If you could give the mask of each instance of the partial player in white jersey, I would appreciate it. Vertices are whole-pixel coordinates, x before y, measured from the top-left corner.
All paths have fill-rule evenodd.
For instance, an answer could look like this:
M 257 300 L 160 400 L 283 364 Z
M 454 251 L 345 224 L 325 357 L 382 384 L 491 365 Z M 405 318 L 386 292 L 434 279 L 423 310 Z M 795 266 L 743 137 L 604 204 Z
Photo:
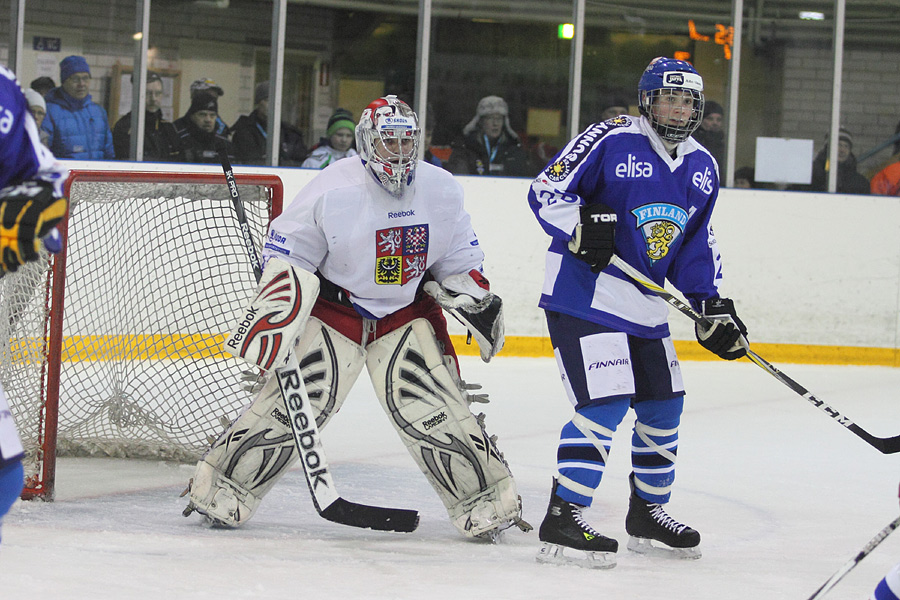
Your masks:
M 65 215 L 67 204 L 62 195 L 62 184 L 68 174 L 43 144 L 23 93 L 13 73 L 0 66 L 0 277 L 5 277 L 26 263 L 39 260 L 41 239 L 50 234 Z M 0 387 L 0 523 L 24 487 L 24 472 L 21 462 L 24 452 L 5 393 Z
M 582 519 L 582 508 L 589 506 L 605 472 L 613 434 L 630 408 L 636 415 L 631 447 L 630 502 L 625 524 L 631 551 L 699 558 L 700 533 L 670 517 L 664 508 L 673 487 L 684 390 L 679 364 L 668 328 L 666 303 L 634 282 L 610 262 L 615 254 L 662 287 L 666 278 L 716 325 L 696 328 L 699 343 L 722 358 L 733 360 L 747 353 L 746 329 L 737 317 L 732 301 L 719 296 L 720 258 L 710 221 L 719 186 L 716 163 L 709 153 L 689 137 L 699 124 L 704 103 L 702 78 L 688 62 L 660 57 L 650 62 L 638 83 L 640 118 L 623 115 L 592 125 L 568 143 L 531 184 L 528 202 L 551 241 L 546 260 L 546 276 L 540 306 L 545 309 L 550 337 L 574 416 L 561 430 L 557 456 L 558 472 L 553 481 L 548 510 L 539 530 L 541 562 L 574 562 L 584 567 L 607 568 L 615 565 L 618 541 L 599 533 Z
M 238 356 L 253 347 L 254 361 L 265 369 L 280 362 L 294 348 L 320 428 L 337 412 L 363 367 L 367 367 L 380 403 L 414 459 L 444 503 L 454 525 L 466 537 L 491 537 L 514 524 L 526 529 L 514 480 L 492 437 L 485 432 L 483 415 L 474 416 L 468 404 L 486 399 L 462 381 L 441 307 L 465 324 L 478 343 L 485 363 L 499 352 L 504 341 L 501 299 L 492 293 L 482 271 L 483 254 L 463 204 L 463 190 L 448 172 L 417 159 L 421 133 L 415 112 L 393 95 L 374 100 L 363 112 L 355 131 L 359 156 L 342 159 L 322 170 L 271 225 L 263 253 L 264 269 L 257 300 L 279 295 L 296 299 L 296 310 L 276 315 L 247 310 L 242 326 L 228 340 Z M 198 464 L 191 486 L 187 513 L 197 510 L 215 524 L 237 527 L 248 520 L 264 495 L 298 457 L 275 376 L 266 378 L 252 404 L 225 430 Z

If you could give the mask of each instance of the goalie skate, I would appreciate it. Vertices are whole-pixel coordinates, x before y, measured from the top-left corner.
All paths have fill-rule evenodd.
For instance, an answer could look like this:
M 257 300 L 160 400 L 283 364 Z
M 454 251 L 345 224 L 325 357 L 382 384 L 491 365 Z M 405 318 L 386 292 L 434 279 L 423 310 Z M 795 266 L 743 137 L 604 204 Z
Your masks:
M 633 473 L 630 479 L 631 487 L 631 495 L 628 513 L 626 517 L 626 530 L 630 537 L 627 547 L 630 551 L 650 556 L 683 559 L 697 559 L 702 556 L 699 548 L 700 534 L 692 528 L 675 520 L 666 513 L 663 504 L 652 503 L 638 496 L 634 489 Z

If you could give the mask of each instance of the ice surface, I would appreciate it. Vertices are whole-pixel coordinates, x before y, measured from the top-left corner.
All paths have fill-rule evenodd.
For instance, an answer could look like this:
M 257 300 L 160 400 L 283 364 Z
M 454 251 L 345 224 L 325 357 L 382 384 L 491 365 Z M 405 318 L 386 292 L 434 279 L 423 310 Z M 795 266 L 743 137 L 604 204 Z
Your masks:
M 367 379 L 361 379 L 323 436 L 340 495 L 355 502 L 419 509 L 422 521 L 416 533 L 395 534 L 355 529 L 327 522 L 314 513 L 301 471 L 293 470 L 267 496 L 253 520 L 240 530 L 208 529 L 197 515 L 183 519 L 184 499 L 178 498 L 193 470 L 192 465 L 106 459 L 60 459 L 55 503 L 18 502 L 5 520 L 0 555 L 0 599 L 42 596 L 69 600 L 191 598 L 392 599 L 396 598 L 549 599 L 580 597 L 608 600 L 805 599 L 897 516 L 900 455 L 882 455 L 753 364 L 716 362 L 682 363 L 688 393 L 681 431 L 677 477 L 669 514 L 701 531 L 703 557 L 698 561 L 676 561 L 628 554 L 623 520 L 627 509 L 631 412 L 615 435 L 610 465 L 586 518 L 600 531 L 621 541 L 617 568 L 599 571 L 536 564 L 537 534 L 508 530 L 498 545 L 465 540 L 451 527 L 444 509 L 384 417 Z M 518 481 L 526 518 L 537 528 L 546 508 L 559 430 L 570 414 L 553 359 L 498 358 L 489 365 L 463 356 L 463 378 L 483 384 L 493 401 L 484 407 L 489 432 L 495 433 Z M 876 436 L 900 434 L 900 368 L 779 365 L 783 371 Z M 866 599 L 878 581 L 900 558 L 900 534 L 893 535 L 848 575 L 827 597 Z

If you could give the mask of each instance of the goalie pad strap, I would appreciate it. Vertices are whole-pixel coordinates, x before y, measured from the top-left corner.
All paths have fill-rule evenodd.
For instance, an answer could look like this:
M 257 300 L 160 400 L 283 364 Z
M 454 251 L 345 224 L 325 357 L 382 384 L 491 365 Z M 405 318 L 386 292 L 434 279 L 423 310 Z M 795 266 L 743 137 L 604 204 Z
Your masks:
M 257 293 L 244 310 L 240 319 L 233 328 L 223 347 L 225 352 L 248 361 L 267 371 L 284 364 L 297 339 L 301 334 L 318 295 L 319 281 L 314 274 L 291 265 L 280 258 L 271 258 L 268 263 L 257 288 Z
M 520 519 L 521 509 L 514 481 L 506 463 L 493 441 L 483 428 L 483 419 L 472 414 L 455 378 L 446 366 L 431 328 L 424 319 L 416 319 L 403 328 L 381 337 L 367 347 L 367 367 L 382 405 L 413 458 L 440 497 L 457 529 L 466 536 L 477 536 L 510 526 Z

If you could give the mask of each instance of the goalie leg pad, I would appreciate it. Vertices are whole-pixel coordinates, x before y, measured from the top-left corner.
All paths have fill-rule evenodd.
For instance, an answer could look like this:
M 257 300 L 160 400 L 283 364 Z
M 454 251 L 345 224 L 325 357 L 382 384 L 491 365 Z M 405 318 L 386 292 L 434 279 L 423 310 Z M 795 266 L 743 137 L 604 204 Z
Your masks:
M 310 402 L 317 416 L 316 423 L 320 430 L 324 427 L 333 416 L 338 412 L 365 364 L 366 352 L 362 346 L 346 337 L 330 326 L 315 317 L 310 317 L 307 327 L 297 345 L 296 350 Z
M 238 527 L 250 519 L 262 498 L 298 458 L 290 426 L 276 378 L 270 377 L 255 400 L 223 433 L 198 463 L 189 487 L 190 497 L 185 516 L 196 510 L 218 525 Z
M 253 403 L 222 434 L 198 464 L 190 488 L 190 499 L 187 514 L 196 509 L 218 525 L 236 527 L 249 520 L 262 498 L 297 459 L 292 433 L 276 378 L 270 375 Z M 300 358 L 305 386 L 320 429 L 339 410 L 365 363 L 365 350 L 316 318 L 312 318 L 294 350 Z
M 400 328 L 367 345 L 367 366 L 381 404 L 415 461 L 436 491 L 447 509 L 454 526 L 466 537 L 487 536 L 492 537 L 501 530 L 521 522 L 521 502 L 507 464 L 483 425 L 483 416 L 475 417 L 468 408 L 468 402 L 458 387 L 458 378 L 447 368 L 430 324 L 425 319 L 415 319 L 408 326 Z

